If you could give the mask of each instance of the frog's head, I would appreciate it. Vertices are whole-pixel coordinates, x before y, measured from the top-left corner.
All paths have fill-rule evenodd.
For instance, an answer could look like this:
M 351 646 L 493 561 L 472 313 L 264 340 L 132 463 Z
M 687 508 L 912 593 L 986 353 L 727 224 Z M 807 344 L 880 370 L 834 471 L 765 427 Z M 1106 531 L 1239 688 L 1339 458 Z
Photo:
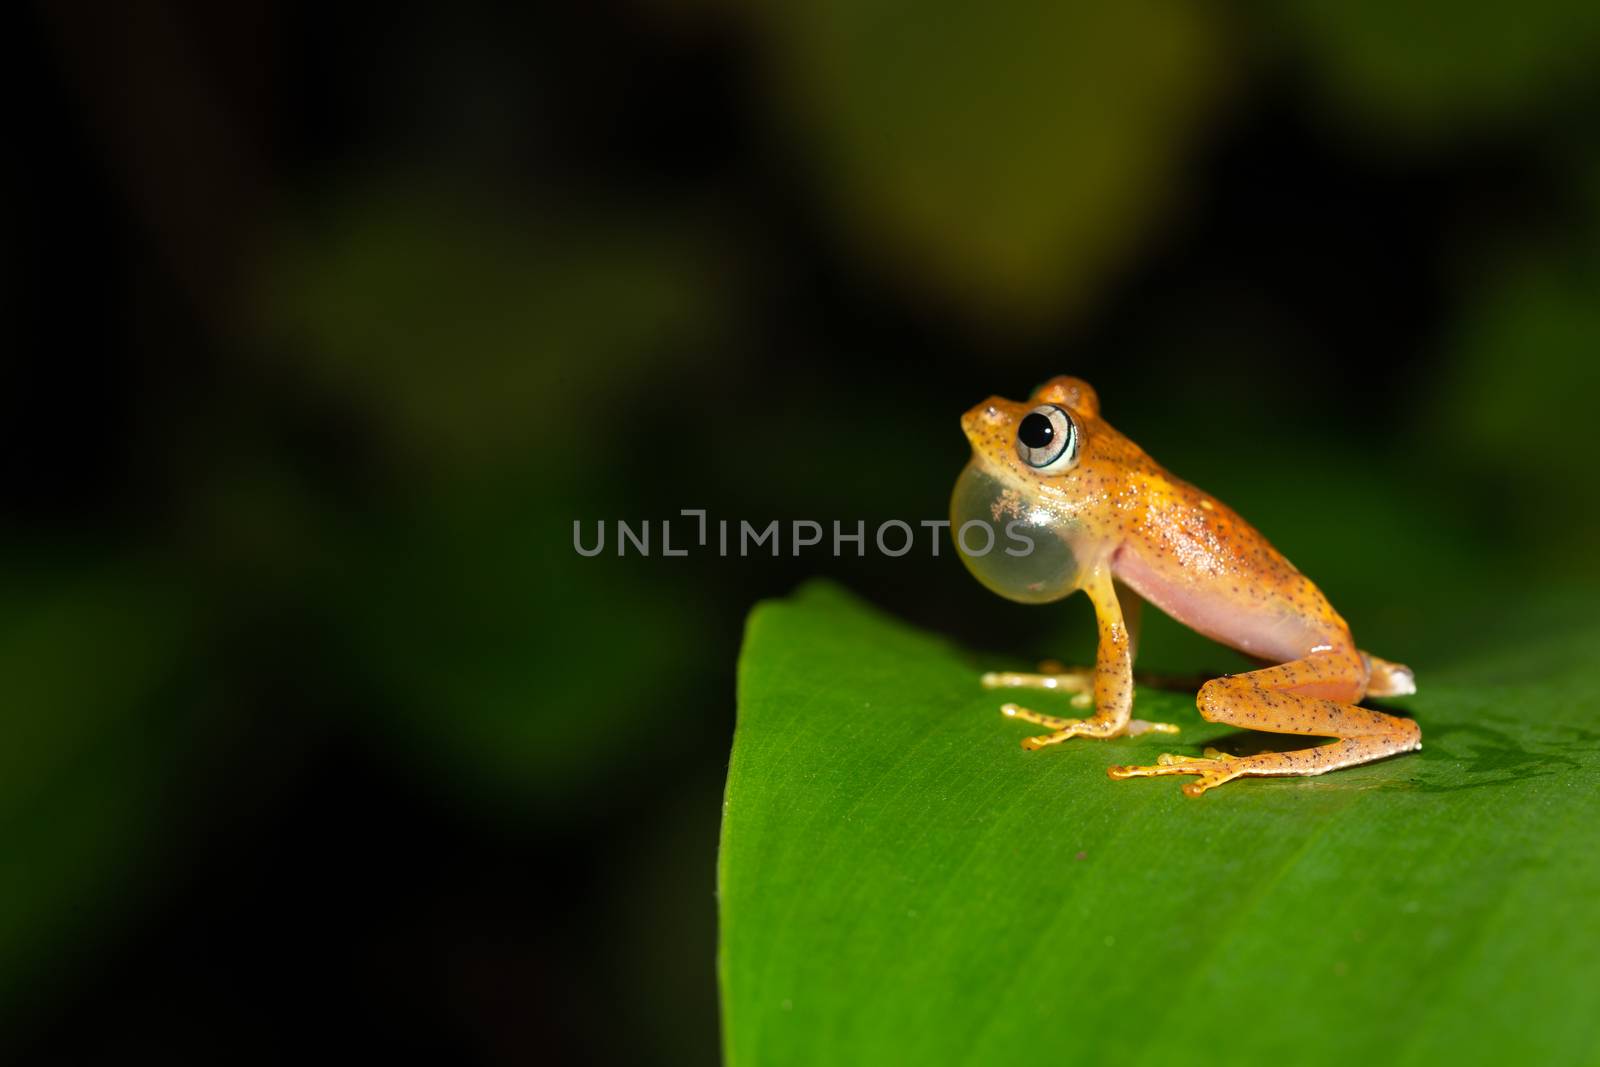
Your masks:
M 964 413 L 961 424 L 973 450 L 974 460 L 986 465 L 999 477 L 1010 471 L 1024 485 L 1064 474 L 1075 466 L 1088 439 L 1094 435 L 1089 423 L 1098 419 L 1099 401 L 1093 389 L 1083 380 L 1061 375 L 1038 387 L 1025 403 L 993 396 Z
M 1015 600 L 1038 604 L 1062 598 L 1076 589 L 1080 572 L 1075 479 L 1072 474 L 1084 457 L 1094 453 L 1100 429 L 1098 399 L 1093 389 L 1080 379 L 1060 375 L 1037 388 L 1025 403 L 992 396 L 962 416 L 962 427 L 972 447 L 972 457 L 957 482 L 951 504 L 952 530 L 961 559 L 978 579 L 996 593 Z

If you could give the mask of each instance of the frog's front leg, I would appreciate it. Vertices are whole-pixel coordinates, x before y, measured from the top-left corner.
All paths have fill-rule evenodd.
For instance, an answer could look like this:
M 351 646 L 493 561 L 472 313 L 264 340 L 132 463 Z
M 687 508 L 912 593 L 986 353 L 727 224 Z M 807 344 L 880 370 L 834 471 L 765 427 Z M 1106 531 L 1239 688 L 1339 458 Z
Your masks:
M 1038 673 L 1010 672 L 988 672 L 981 677 L 981 684 L 986 688 L 1029 688 L 1072 693 L 1070 703 L 1077 708 L 1088 708 L 1094 705 L 1094 689 L 1097 671 L 1093 668 L 1068 668 L 1052 660 L 1040 664 Z M 1117 609 L 1121 614 L 1129 645 L 1128 656 L 1130 663 L 1136 657 L 1143 600 L 1120 582 L 1113 581 Z M 1059 730 L 1068 720 L 1053 716 L 1039 715 L 1012 703 L 1003 707 L 1004 714 Z M 1129 727 L 1130 732 L 1138 733 L 1141 726 L 1148 729 L 1159 728 L 1159 724 L 1146 724 L 1134 720 Z
M 1052 733 L 1024 738 L 1022 746 L 1031 751 L 1078 736 L 1102 739 L 1151 731 L 1175 733 L 1176 725 L 1132 721 L 1134 639 L 1124 619 L 1120 594 L 1106 568 L 1091 573 L 1084 589 L 1095 609 L 1099 636 L 1096 666 L 1092 672 L 1075 672 L 1070 675 L 985 675 L 985 684 L 992 687 L 1004 684 L 1042 688 L 1067 688 L 1058 681 L 1044 685 L 1045 680 L 1069 677 L 1080 691 L 1092 688 L 1095 714 L 1087 719 L 1069 719 L 1045 715 L 1010 702 L 1002 706 L 1003 715 L 1049 727 Z
M 1421 748 L 1421 731 L 1415 722 L 1355 705 L 1368 685 L 1368 668 L 1357 651 L 1349 649 L 1318 652 L 1294 662 L 1208 682 L 1197 695 L 1198 710 L 1208 721 L 1277 733 L 1336 738 L 1332 743 L 1304 749 L 1239 757 L 1209 753 L 1207 758 L 1161 757 L 1155 766 L 1113 766 L 1107 770 L 1112 778 L 1166 775 L 1197 775 L 1197 780 L 1182 787 L 1192 797 L 1240 776 L 1303 776 L 1316 775 Z

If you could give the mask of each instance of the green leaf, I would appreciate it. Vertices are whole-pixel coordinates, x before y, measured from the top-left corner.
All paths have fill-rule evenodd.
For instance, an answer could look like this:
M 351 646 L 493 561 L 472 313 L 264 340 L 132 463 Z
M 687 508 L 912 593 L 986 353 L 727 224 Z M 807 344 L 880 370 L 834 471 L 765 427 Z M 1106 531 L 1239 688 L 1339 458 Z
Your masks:
M 1163 748 L 1189 752 L 1233 732 L 1199 720 L 1189 695 L 1140 690 L 1140 715 L 1181 723 L 1181 737 L 1070 743 L 1036 754 L 1018 747 L 1029 727 L 1004 721 L 976 678 L 983 666 L 947 643 L 885 617 L 829 585 L 809 585 L 792 599 L 760 605 L 750 619 L 739 677 L 739 719 L 728 779 L 719 875 L 725 1039 L 729 1064 L 829 1063 L 1250 1062 L 1596 1062 L 1600 1034 L 1591 1000 L 1600 983 L 1600 857 L 1593 834 L 1600 823 L 1600 686 L 1590 665 L 1600 629 L 1568 627 L 1452 669 L 1417 662 L 1421 692 L 1406 705 L 1424 726 L 1423 752 L 1314 779 L 1249 780 L 1190 800 L 1172 779 L 1109 781 L 1107 764 L 1151 761 Z M 1029 698 L 1044 710 L 1066 711 L 1063 698 Z

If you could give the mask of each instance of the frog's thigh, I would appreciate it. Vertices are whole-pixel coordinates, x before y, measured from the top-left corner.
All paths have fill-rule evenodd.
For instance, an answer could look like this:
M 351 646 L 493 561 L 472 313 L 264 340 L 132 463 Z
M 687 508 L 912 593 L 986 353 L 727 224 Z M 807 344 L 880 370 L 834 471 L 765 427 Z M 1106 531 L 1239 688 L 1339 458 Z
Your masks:
M 1200 712 L 1209 721 L 1269 732 L 1338 738 L 1335 743 L 1305 749 L 1243 757 L 1187 760 L 1169 757 L 1153 767 L 1110 767 L 1110 776 L 1117 778 L 1180 774 L 1198 775 L 1198 780 L 1184 787 L 1191 796 L 1240 776 L 1315 775 L 1420 748 L 1420 730 L 1414 722 L 1354 705 L 1366 683 L 1366 667 L 1355 654 L 1324 653 L 1275 667 L 1207 682 L 1196 699 Z
M 1209 721 L 1269 732 L 1343 738 L 1368 737 L 1409 737 L 1414 743 L 1420 735 L 1415 723 L 1354 705 L 1364 692 L 1368 672 L 1357 653 L 1319 653 L 1296 661 L 1243 674 L 1210 680 L 1200 690 L 1195 700 L 1201 715 Z

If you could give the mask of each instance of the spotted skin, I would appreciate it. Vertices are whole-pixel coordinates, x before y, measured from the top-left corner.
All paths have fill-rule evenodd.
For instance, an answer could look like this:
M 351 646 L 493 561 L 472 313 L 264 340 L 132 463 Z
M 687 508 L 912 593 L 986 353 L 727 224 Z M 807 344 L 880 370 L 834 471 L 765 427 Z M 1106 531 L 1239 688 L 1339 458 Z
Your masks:
M 1112 766 L 1112 778 L 1191 775 L 1183 790 L 1193 797 L 1237 777 L 1316 775 L 1420 748 L 1420 729 L 1413 721 L 1358 706 L 1365 697 L 1414 693 L 1411 670 L 1359 651 L 1346 624 L 1319 590 L 1249 524 L 1219 500 L 1173 476 L 1101 418 L 1098 398 L 1088 383 L 1063 375 L 1041 386 L 1025 403 L 993 397 L 969 410 L 961 420 L 974 454 L 963 476 L 991 489 L 993 519 L 1012 519 L 1037 533 L 1061 538 L 1075 567 L 1060 576 L 1013 577 L 962 555 L 976 576 L 1001 595 L 1034 603 L 1085 591 L 1098 620 L 1098 655 L 1093 671 L 984 675 L 990 688 L 1053 688 L 1093 695 L 1094 715 L 1080 720 L 1046 716 L 1009 702 L 1003 714 L 1052 730 L 1022 741 L 1030 751 L 1077 737 L 1108 738 L 1177 727 L 1133 720 L 1133 639 L 1123 611 L 1130 590 L 1202 634 L 1275 666 L 1206 682 L 1196 704 L 1208 721 L 1268 732 L 1334 738 L 1333 744 L 1249 756 L 1163 757 L 1153 766 Z M 1044 403 L 1071 413 L 1075 462 L 1040 470 L 1019 457 L 1015 439 L 1021 419 Z M 958 483 L 955 524 L 972 517 L 958 513 L 964 497 Z

